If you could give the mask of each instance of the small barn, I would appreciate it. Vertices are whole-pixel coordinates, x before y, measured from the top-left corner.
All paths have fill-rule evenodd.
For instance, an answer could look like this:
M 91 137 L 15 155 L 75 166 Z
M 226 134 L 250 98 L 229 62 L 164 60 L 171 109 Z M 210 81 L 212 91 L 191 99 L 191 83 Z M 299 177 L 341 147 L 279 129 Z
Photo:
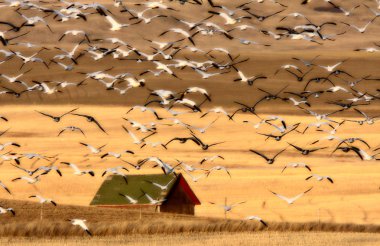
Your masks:
M 128 175 L 126 181 L 121 175 L 111 175 L 106 178 L 100 187 L 90 204 L 91 205 L 105 207 L 112 207 L 132 209 L 141 209 L 153 211 L 173 213 L 194 215 L 195 205 L 200 205 L 201 203 L 185 179 L 182 174 L 148 174 L 146 175 Z M 162 201 L 157 204 L 152 204 L 148 197 L 148 196 L 155 200 Z M 137 201 L 131 202 L 126 196 Z M 167 186 L 164 189 L 158 186 Z

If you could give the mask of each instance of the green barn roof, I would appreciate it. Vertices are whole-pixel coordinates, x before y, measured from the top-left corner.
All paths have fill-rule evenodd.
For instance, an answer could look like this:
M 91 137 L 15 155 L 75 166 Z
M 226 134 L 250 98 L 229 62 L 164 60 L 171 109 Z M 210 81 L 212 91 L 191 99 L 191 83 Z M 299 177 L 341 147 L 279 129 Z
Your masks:
M 163 191 L 158 187 L 146 181 L 149 181 L 157 183 L 161 185 L 165 185 L 169 183 L 172 179 L 178 179 L 174 174 L 150 174 L 146 175 L 131 175 L 127 176 L 128 184 L 121 175 L 111 175 L 106 178 L 97 192 L 90 205 L 125 205 L 130 203 L 127 199 L 119 194 L 127 195 L 139 201 L 137 204 L 149 204 L 149 201 L 146 196 L 143 196 L 142 190 L 154 199 L 158 200 L 162 200 L 166 198 L 170 192 L 172 188 L 177 182 L 177 180 L 170 183 L 167 190 Z

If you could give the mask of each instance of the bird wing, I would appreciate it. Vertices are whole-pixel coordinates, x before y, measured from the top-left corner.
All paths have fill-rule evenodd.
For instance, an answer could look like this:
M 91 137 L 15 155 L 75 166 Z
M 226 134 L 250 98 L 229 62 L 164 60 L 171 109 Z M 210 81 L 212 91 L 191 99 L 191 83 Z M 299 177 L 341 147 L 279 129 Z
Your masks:
M 116 26 L 121 25 L 119 23 L 115 21 L 115 19 L 108 15 L 107 14 L 106 18 L 109 23 L 113 26 Z
M 92 151 L 97 149 L 91 145 L 84 143 L 80 142 L 80 144 L 90 149 Z
M 238 205 L 246 203 L 248 201 L 244 201 L 236 203 L 229 205 L 232 207 L 234 207 Z
M 307 165 L 303 166 L 311 172 L 311 168 Z
M 312 176 L 308 176 L 305 180 L 308 180 L 314 176 L 315 175 L 310 175 Z
M 367 142 L 360 138 L 355 139 L 363 143 L 369 148 L 371 148 L 369 144 Z
M 362 115 L 366 118 L 368 118 L 367 114 L 355 108 L 353 109 Z
M 286 148 L 282 150 L 276 154 L 273 158 L 274 159 L 283 152 L 288 148 Z
M 105 130 L 95 118 L 93 121 L 99 128 L 101 130 L 105 133 L 107 134 L 107 132 Z
M 10 194 L 11 194 L 10 190 L 5 186 L 5 184 L 0 181 L 0 186 L 1 186 Z
M 36 110 L 36 112 L 37 112 L 45 116 L 52 118 L 53 118 L 55 117 L 46 113 L 41 112 Z
M 311 188 L 302 193 L 299 194 L 294 197 L 293 197 L 289 199 L 293 202 L 300 198 L 301 197 L 308 192 L 314 188 L 312 186 Z
M 287 167 L 287 164 L 286 167 L 285 165 L 281 172 L 282 174 L 284 171 Z
M 142 138 L 141 141 L 143 141 L 153 135 L 157 133 L 158 132 L 152 132 L 152 133 Z
M 61 115 L 60 117 L 62 117 L 75 111 L 80 108 L 76 108 L 74 109 L 69 111 Z
M 72 163 L 68 163 L 68 164 L 73 170 L 77 172 L 81 172 L 81 170 L 77 167 L 78 166 Z
M 258 152 L 252 149 L 250 149 L 250 151 L 260 156 L 266 160 L 267 160 L 268 162 L 269 158 L 265 156 L 265 155 Z
M 17 165 L 13 165 L 14 167 L 19 169 L 27 173 L 29 173 L 29 171 Z
M 87 231 L 88 229 L 88 228 L 84 221 L 83 220 L 79 220 L 78 222 L 77 220 L 77 225 L 79 225 L 82 229 Z
M 328 148 L 326 147 L 322 147 L 318 148 L 310 149 L 309 152 L 314 152 L 320 150 Z
M 305 150 L 301 148 L 290 143 L 288 143 L 289 145 L 293 147 L 299 151 L 303 151 Z
M 81 132 L 84 136 L 86 136 L 84 132 L 81 128 L 77 127 L 76 128 L 77 130 Z
M 349 148 L 356 153 L 360 158 L 362 160 L 364 160 L 364 158 L 362 154 L 362 153 L 359 148 L 353 147 Z M 340 149 L 342 148 L 337 148 Z
M 141 140 L 137 138 L 135 134 L 134 133 L 129 131 L 126 127 L 122 125 L 123 129 L 128 133 L 133 140 L 133 141 L 137 143 L 137 142 L 141 142 Z
M 287 202 L 287 203 L 291 203 L 292 202 L 290 198 L 289 200 L 289 198 L 279 194 L 272 191 L 269 191 L 281 199 Z
M 59 136 L 68 128 L 63 128 L 58 134 L 57 136 Z
M 326 178 L 330 183 L 334 183 L 333 179 L 331 177 L 327 176 Z
M 355 148 L 359 150 L 358 151 L 365 161 L 366 160 L 371 160 L 372 158 L 372 156 L 371 156 L 363 150 L 358 148 Z

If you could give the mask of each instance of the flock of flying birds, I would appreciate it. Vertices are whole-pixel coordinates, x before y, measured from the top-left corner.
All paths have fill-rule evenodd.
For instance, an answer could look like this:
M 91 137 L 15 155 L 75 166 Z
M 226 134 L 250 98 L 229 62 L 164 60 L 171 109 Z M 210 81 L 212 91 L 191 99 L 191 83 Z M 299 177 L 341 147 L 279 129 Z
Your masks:
M 377 19 L 380 15 L 380 1 L 370 1 L 347 7 L 345 1 L 317 0 L 306 0 L 299 3 L 307 8 L 313 1 L 328 5 L 332 15 L 343 15 L 347 21 L 339 23 L 327 20 L 322 23 L 311 21 L 313 17 L 288 11 L 287 1 L 253 0 L 238 4 L 233 1 L 226 6 L 219 1 L 184 0 L 174 1 L 143 1 L 133 4 L 126 1 L 114 0 L 114 6 L 107 6 L 95 3 L 85 4 L 60 0 L 53 4 L 42 1 L 6 0 L 0 4 L 1 11 L 13 11 L 12 20 L 0 19 L 0 40 L 2 44 L 0 65 L 9 64 L 18 71 L 16 75 L 0 68 L 0 99 L 15 100 L 28 94 L 50 95 L 65 93 L 67 89 L 85 88 L 95 83 L 103 87 L 102 93 L 114 92 L 131 97 L 135 88 L 145 89 L 149 95 L 144 105 L 134 105 L 126 113 L 122 128 L 135 144 L 141 148 L 159 148 L 162 152 L 179 143 L 205 151 L 218 145 L 223 145 L 226 141 L 210 142 L 202 136 L 221 116 L 229 122 L 251 124 L 263 140 L 281 142 L 285 144 L 284 148 L 273 156 L 256 149 L 246 149 L 257 159 L 272 165 L 281 154 L 292 149 L 304 156 L 323 151 L 351 153 L 363 161 L 379 161 L 380 148 L 372 146 L 360 137 L 341 138 L 337 136 L 341 125 L 355 124 L 359 127 L 375 124 L 380 115 L 371 116 L 365 108 L 378 102 L 380 89 L 376 91 L 361 91 L 357 86 L 369 82 L 380 81 L 377 77 L 367 74 L 360 76 L 344 69 L 349 59 L 338 61 L 334 64 L 320 64 L 318 56 L 311 60 L 295 57 L 271 74 L 248 75 L 251 71 L 241 71 L 242 64 L 249 62 L 249 58 L 242 58 L 231 53 L 216 42 L 211 50 L 202 50 L 198 44 L 210 37 L 218 35 L 231 42 L 238 41 L 236 45 L 247 45 L 267 47 L 275 45 L 278 40 L 303 40 L 322 48 L 325 42 L 331 42 L 350 32 L 361 35 L 379 23 Z M 263 94 L 260 99 L 249 104 L 235 100 L 236 109 L 230 112 L 219 106 L 211 107 L 212 95 L 205 88 L 192 86 L 180 91 L 161 89 L 149 89 L 150 76 L 166 78 L 172 77 L 179 81 L 187 78 L 178 74 L 184 69 L 199 75 L 199 79 L 220 78 L 227 73 L 235 73 L 236 77 L 233 82 L 244 84 L 254 93 Z M 7 142 L 0 145 L 0 159 L 23 171 L 26 175 L 14 178 L 11 182 L 25 182 L 32 184 L 43 181 L 42 177 L 53 171 L 62 176 L 60 166 L 70 166 L 75 175 L 96 175 L 93 170 L 79 168 L 75 163 L 64 161 L 54 164 L 59 158 L 55 156 L 47 156 L 37 153 L 16 153 L 21 144 L 14 142 Z M 135 163 L 125 160 L 125 155 L 133 155 L 134 151 L 126 150 L 123 154 L 104 150 L 106 145 L 97 147 L 83 141 L 79 143 L 90 151 L 84 156 L 97 155 L 100 159 L 113 158 L 123 164 L 103 171 L 102 176 L 108 173 L 123 176 L 128 183 L 127 171 L 131 168 L 139 170 L 147 163 L 153 163 L 167 175 L 182 170 L 195 182 L 208 177 L 212 172 L 224 171 L 231 176 L 227 167 L 218 165 L 208 169 L 187 164 L 179 160 L 171 164 L 156 156 L 148 157 Z M 109 37 L 101 36 L 78 29 L 67 30 L 61 34 L 53 49 L 37 43 L 22 42 L 35 34 L 33 28 L 42 26 L 52 33 L 56 32 L 54 26 L 73 21 L 85 25 L 102 22 L 107 23 Z M 141 37 L 141 41 L 152 47 L 150 52 L 145 52 L 129 44 L 127 40 L 118 39 L 117 35 L 128 31 L 128 26 L 137 25 L 142 27 L 169 20 L 173 25 L 162 31 L 158 37 Z M 281 116 L 261 116 L 258 105 L 283 102 L 297 109 L 300 113 L 315 117 L 315 122 L 305 126 L 302 122 L 291 125 Z M 137 62 L 143 70 L 136 74 L 126 71 L 116 75 L 112 66 L 99 71 L 82 72 L 81 66 L 85 57 L 89 60 L 86 65 L 106 60 L 109 65 L 114 61 Z M 100 120 L 76 108 L 64 113 L 36 111 L 36 116 L 51 118 L 52 122 L 60 122 L 62 118 L 70 116 L 84 119 L 98 128 L 100 134 L 108 134 L 107 129 Z M 53 66 L 81 78 L 79 82 L 61 81 L 59 76 L 50 75 L 52 80 L 27 80 L 27 74 L 35 68 L 48 72 Z M 182 127 L 188 130 L 188 134 L 161 142 L 153 142 L 148 139 L 158 133 L 161 125 Z M 326 134 L 323 138 L 316 140 L 306 147 L 285 140 L 289 134 L 305 135 L 307 131 L 318 131 Z M 280 74 L 287 76 L 288 82 L 302 85 L 300 90 L 289 90 L 287 85 L 272 91 L 263 88 L 266 83 Z M 194 22 L 182 19 L 180 10 L 190 4 L 199 5 L 199 10 L 206 13 L 208 17 Z M 286 165 L 281 172 L 289 168 L 304 168 L 311 173 L 305 180 L 314 179 L 334 183 L 333 177 L 315 174 L 307 163 L 294 162 Z M 202 119 L 212 114 L 219 116 L 203 128 L 194 126 L 179 119 L 185 113 Z M 271 38 L 271 45 L 239 37 L 239 33 L 252 32 Z M 140 111 L 154 116 L 157 121 L 146 123 L 137 122 L 130 118 L 132 111 Z M 312 110 L 312 100 L 338 107 L 334 112 L 318 113 Z M 86 130 L 74 125 L 57 130 L 57 137 L 77 132 L 86 138 Z M 46 161 L 50 163 L 30 170 L 21 164 L 25 158 L 37 161 Z M 312 187 L 292 198 L 271 191 L 276 196 L 290 205 L 310 191 Z M 352 111 L 362 118 L 356 121 L 350 118 L 339 120 L 330 118 L 346 111 Z M 366 9 L 368 21 L 358 25 L 354 14 L 359 8 Z M 224 159 L 223 154 L 203 157 L 199 165 Z M 355 51 L 378 52 L 379 43 L 374 43 L 374 47 L 358 47 Z M 71 224 L 80 226 L 91 235 L 83 219 L 73 219 Z M 57 205 L 53 200 L 34 194 L 29 197 L 38 199 L 40 203 L 51 203 Z M 274 8 L 254 11 L 262 2 L 271 2 Z M 277 26 L 271 29 L 262 26 L 269 19 L 276 19 Z M 244 202 L 221 205 L 226 213 Z M 256 117 L 256 121 L 237 121 L 238 116 L 248 115 Z M 153 205 L 164 202 L 143 193 Z M 267 223 L 257 216 L 248 216 L 246 220 L 258 220 L 266 227 Z M 0 213 L 16 213 L 13 209 L 0 207 Z M 169 184 L 150 183 L 160 189 L 166 189 Z M 288 19 L 294 19 L 298 23 L 295 27 L 286 24 Z M 325 33 L 326 26 L 340 31 L 334 33 Z M 334 100 L 324 102 L 324 95 L 334 95 Z M 5 183 L 0 182 L 1 187 L 7 192 L 12 193 Z M 186 58 L 188 53 L 198 57 L 199 61 Z M 139 198 L 125 197 L 130 203 L 137 202 Z M 5 113 L 0 119 L 3 123 L 10 121 Z M 64 42 L 72 44 L 71 48 L 59 46 Z M 139 138 L 132 129 L 146 135 Z M 259 131 L 264 128 L 272 130 L 267 132 Z M 168 41 L 169 34 L 176 38 Z M 0 134 L 7 135 L 7 129 Z M 199 176 L 192 172 L 202 172 Z M 163 117 L 169 113 L 172 117 Z

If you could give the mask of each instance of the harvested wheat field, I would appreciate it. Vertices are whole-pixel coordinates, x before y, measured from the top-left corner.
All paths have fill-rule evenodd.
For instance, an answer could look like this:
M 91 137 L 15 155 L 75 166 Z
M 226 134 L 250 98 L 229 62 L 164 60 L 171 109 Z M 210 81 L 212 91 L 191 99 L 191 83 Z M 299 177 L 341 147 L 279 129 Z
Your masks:
M 226 196 L 232 202 L 253 198 L 230 213 L 229 218 L 242 219 L 254 211 L 269 220 L 287 222 L 291 221 L 300 222 L 317 221 L 343 223 L 378 224 L 380 217 L 377 203 L 380 198 L 379 187 L 380 174 L 378 166 L 372 162 L 365 162 L 354 159 L 354 155 L 344 156 L 338 152 L 332 159 L 330 154 L 296 158 L 301 162 L 308 162 L 316 173 L 327 174 L 334 178 L 334 183 L 303 180 L 310 174 L 307 170 L 290 170 L 281 171 L 286 163 L 292 162 L 296 152 L 292 150 L 279 157 L 278 163 L 268 165 L 247 150 L 241 150 L 244 145 L 271 153 L 279 152 L 284 145 L 272 148 L 269 141 L 263 145 L 256 143 L 264 138 L 253 134 L 235 135 L 239 131 L 251 131 L 252 127 L 240 123 L 240 128 L 225 130 L 223 139 L 227 142 L 209 151 L 209 155 L 222 154 L 226 160 L 218 160 L 219 164 L 229 168 L 232 178 L 225 174 L 212 174 L 206 179 L 190 183 L 203 204 L 196 208 L 196 215 L 218 217 L 223 216 L 223 209 L 210 205 L 208 201 L 223 203 Z M 2 198 L 33 201 L 28 196 L 39 193 L 54 200 L 59 204 L 88 205 L 104 179 L 101 174 L 107 168 L 121 164 L 117 161 L 101 159 L 95 155 L 82 163 L 85 159 L 82 155 L 86 150 L 79 142 L 106 144 L 108 148 L 118 152 L 127 149 L 135 151 L 135 155 L 126 157 L 127 160 L 133 163 L 148 156 L 154 156 L 157 150 L 153 148 L 139 152 L 139 147 L 129 143 L 129 135 L 118 127 L 124 122 L 119 117 L 129 108 L 117 107 L 108 107 L 102 110 L 87 106 L 81 106 L 81 110 L 103 119 L 102 123 L 110 135 L 98 136 L 96 127 L 88 127 L 86 132 L 88 137 L 84 138 L 78 134 L 62 136 L 58 140 L 55 135 L 62 126 L 72 124 L 71 118 L 50 127 L 45 127 L 44 131 L 24 137 L 23 133 L 37 131 L 41 124 L 50 124 L 50 119 L 33 120 L 34 110 L 50 112 L 58 111 L 63 112 L 70 110 L 71 106 L 60 107 L 52 106 L 13 106 L 8 115 L 14 122 L 7 135 L 2 137 L 4 142 L 13 141 L 20 143 L 23 152 L 28 153 L 33 151 L 48 156 L 59 154 L 62 161 L 69 160 L 80 167 L 94 170 L 96 177 L 73 175 L 71 169 L 57 163 L 63 173 L 61 178 L 55 172 L 42 177 L 43 182 L 32 185 L 20 181 L 6 183 L 13 194 L 1 193 Z M 195 149 L 189 152 L 185 146 L 175 145 L 170 149 L 160 152 L 161 159 L 174 163 L 178 159 L 190 164 L 199 162 L 204 156 L 204 151 Z M 314 185 L 312 196 L 306 197 L 289 206 L 270 193 L 269 189 L 282 193 L 292 190 L 299 192 Z M 341 129 L 341 137 L 349 136 L 355 131 L 365 137 L 369 144 L 376 145 L 377 134 L 376 127 L 369 133 L 348 125 Z M 3 162 L 0 180 L 5 181 L 23 175 L 23 171 L 16 168 L 10 162 Z M 211 143 L 219 140 L 218 134 L 223 127 L 236 125 L 226 119 L 221 119 L 205 134 Z M 178 127 L 173 135 L 173 127 L 161 126 L 159 137 L 153 136 L 151 141 L 166 141 L 177 134 L 186 134 L 186 130 Z M 324 135 L 317 132 L 308 134 L 308 139 L 300 139 L 296 136 L 289 136 L 288 141 L 303 145 Z M 311 117 L 286 116 L 287 121 L 291 123 L 313 121 Z M 46 162 L 42 160 L 33 166 L 34 160 L 23 159 L 22 163 L 23 167 L 33 169 Z M 160 170 L 150 169 L 150 165 L 140 171 L 131 169 L 129 173 L 160 173 Z M 143 121 L 145 116 L 137 112 L 132 118 L 137 121 Z M 75 124 L 82 127 L 88 124 L 84 121 Z M 206 164 L 199 167 L 210 168 L 215 164 Z M 182 116 L 183 122 L 188 122 L 192 119 Z M 200 122 L 192 120 L 194 125 L 202 126 Z M 248 186 L 256 189 L 243 189 Z M 301 207 L 303 214 L 298 214 Z M 20 119 L 26 115 L 25 121 Z
M 303 245 L 307 244 L 318 245 L 330 245 L 334 244 L 343 245 L 364 245 L 369 246 L 378 244 L 380 240 L 378 234 L 358 233 L 347 233 L 341 234 L 318 232 L 319 233 L 309 232 L 294 233 L 292 232 L 262 232 L 258 233 L 235 233 L 211 234 L 203 233 L 195 235 L 193 234 L 166 235 L 141 236 L 133 237 L 116 237 L 111 238 L 105 237 L 96 237 L 85 241 L 81 238 L 53 239 L 31 239 L 27 238 L 5 239 L 1 239 L 1 243 L 9 245 L 97 245 L 102 245 L 106 244 L 115 245 L 161 245 L 165 242 L 165 245 L 198 245 L 202 244 L 213 245 L 250 245 L 254 242 L 255 245 Z
M 70 205 L 50 206 L 43 206 L 30 202 L 15 201 L 11 202 L 2 199 L 1 204 L 7 206 L 12 205 L 15 210 L 20 212 L 15 217 L 5 216 L 6 220 L 0 230 L 1 242 L 11 245 L 59 245 L 86 245 L 90 244 L 97 245 L 107 244 L 118 245 L 158 245 L 164 243 L 171 245 L 183 244 L 188 245 L 197 245 L 205 242 L 214 245 L 229 245 L 233 244 L 250 245 L 253 239 L 260 245 L 279 245 L 286 242 L 292 245 L 304 245 L 307 241 L 315 245 L 320 245 L 335 242 L 341 245 L 353 245 L 358 242 L 368 245 L 377 245 L 380 239 L 378 235 L 380 226 L 326 223 L 319 222 L 299 223 L 269 222 L 268 228 L 259 223 L 239 220 L 231 220 L 170 214 L 151 213 L 135 210 L 99 208 L 90 208 Z M 78 216 L 87 217 L 87 223 L 95 237 L 91 239 L 82 240 L 85 233 L 67 223 L 66 220 Z
M 282 1 L 173 0 L 155 1 L 115 0 L 46 2 L 42 1 L 5 0 L 0 7 L 0 245 L 250 245 L 321 245 L 380 245 L 380 124 L 380 38 L 380 4 L 374 0 L 356 1 L 320 1 L 316 0 Z M 99 189 L 108 182 L 107 200 Z M 90 205 L 94 198 L 100 201 L 99 206 Z M 115 175 L 119 181 L 109 184 Z

